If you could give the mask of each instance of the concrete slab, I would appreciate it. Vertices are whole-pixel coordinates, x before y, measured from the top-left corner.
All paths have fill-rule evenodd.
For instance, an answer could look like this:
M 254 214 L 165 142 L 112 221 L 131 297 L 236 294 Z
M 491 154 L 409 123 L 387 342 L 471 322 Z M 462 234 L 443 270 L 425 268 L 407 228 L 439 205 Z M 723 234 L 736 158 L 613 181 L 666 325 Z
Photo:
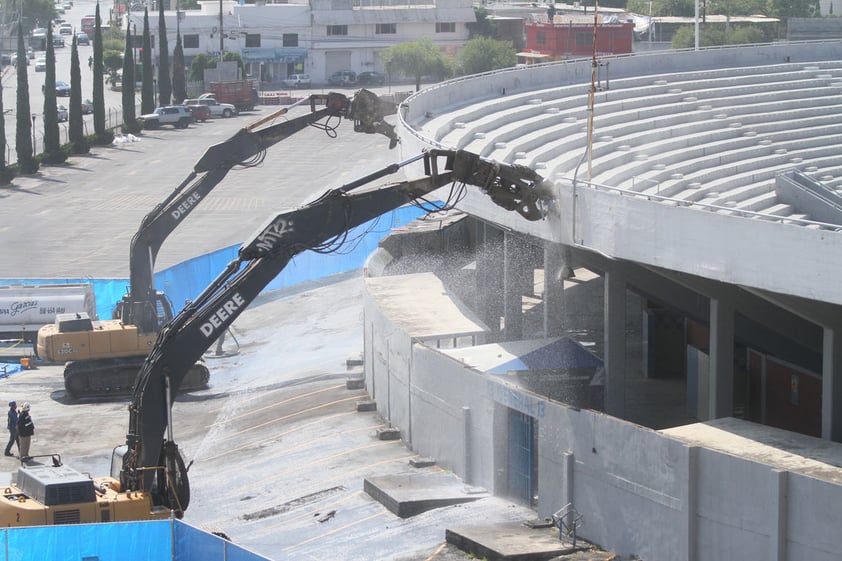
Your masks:
M 365 278 L 368 293 L 378 304 L 383 313 L 395 319 L 396 326 L 408 335 L 417 339 L 456 337 L 475 337 L 479 340 L 490 330 L 473 312 L 466 307 L 452 294 L 448 290 L 434 273 L 425 272 L 413 274 Z M 405 306 L 406 302 L 424 302 L 423 306 Z
M 486 491 L 466 486 L 453 474 L 415 474 L 407 475 L 386 476 L 366 478 L 364 482 L 364 491 L 399 517 L 408 518 L 429 510 L 473 501 L 490 496 Z
M 551 529 L 534 529 L 521 524 L 494 524 L 490 525 L 450 528 L 446 530 L 446 541 L 477 558 L 492 561 L 542 561 L 574 553 L 580 548 L 559 540 L 557 530 Z
M 688 444 L 701 446 L 762 463 L 779 469 L 802 474 L 836 484 L 842 483 L 842 444 L 734 418 L 723 418 L 711 421 L 691 424 L 663 430 L 661 432 Z

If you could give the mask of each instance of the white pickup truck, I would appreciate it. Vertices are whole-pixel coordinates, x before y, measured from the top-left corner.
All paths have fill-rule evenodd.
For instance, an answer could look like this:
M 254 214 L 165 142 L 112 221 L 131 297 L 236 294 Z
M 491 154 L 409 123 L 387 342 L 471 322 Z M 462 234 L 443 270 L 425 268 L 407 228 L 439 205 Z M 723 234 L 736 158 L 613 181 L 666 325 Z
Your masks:
M 231 104 L 218 102 L 215 98 L 211 97 L 200 97 L 202 98 L 185 100 L 184 105 L 188 107 L 192 105 L 204 105 L 208 106 L 212 117 L 220 117 L 227 118 L 237 114 L 238 112 L 235 106 Z

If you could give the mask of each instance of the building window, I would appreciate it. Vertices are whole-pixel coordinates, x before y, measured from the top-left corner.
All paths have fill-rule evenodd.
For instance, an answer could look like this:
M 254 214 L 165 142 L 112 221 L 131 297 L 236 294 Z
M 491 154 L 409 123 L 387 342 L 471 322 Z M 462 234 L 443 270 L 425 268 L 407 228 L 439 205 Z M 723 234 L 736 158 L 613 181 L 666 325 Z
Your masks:
M 283 47 L 297 47 L 299 43 L 298 42 L 298 34 L 292 33 L 284 33 L 282 38 L 283 42 Z
M 253 48 L 257 48 L 261 46 L 261 34 L 250 34 L 246 33 L 246 40 L 245 45 L 248 49 L 249 47 Z
M 456 24 L 453 22 L 436 22 L 436 33 L 456 33 Z
M 328 25 L 327 28 L 327 36 L 335 36 L 339 35 L 346 36 L 348 35 L 348 30 L 347 25 Z
M 183 37 L 183 48 L 199 48 L 199 34 L 185 34 Z
M 537 31 L 536 36 L 536 42 L 541 45 L 547 44 L 546 43 L 546 35 L 544 31 Z
M 376 24 L 375 34 L 396 34 L 396 24 L 392 23 L 386 24 Z

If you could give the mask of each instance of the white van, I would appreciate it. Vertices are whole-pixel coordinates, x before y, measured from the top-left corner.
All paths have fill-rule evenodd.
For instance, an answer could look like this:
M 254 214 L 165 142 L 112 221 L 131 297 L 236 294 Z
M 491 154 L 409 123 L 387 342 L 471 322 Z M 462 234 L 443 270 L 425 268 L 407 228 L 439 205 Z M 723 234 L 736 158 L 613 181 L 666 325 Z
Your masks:
M 282 84 L 286 87 L 291 88 L 302 88 L 311 86 L 311 79 L 309 74 L 293 74 L 282 80 Z

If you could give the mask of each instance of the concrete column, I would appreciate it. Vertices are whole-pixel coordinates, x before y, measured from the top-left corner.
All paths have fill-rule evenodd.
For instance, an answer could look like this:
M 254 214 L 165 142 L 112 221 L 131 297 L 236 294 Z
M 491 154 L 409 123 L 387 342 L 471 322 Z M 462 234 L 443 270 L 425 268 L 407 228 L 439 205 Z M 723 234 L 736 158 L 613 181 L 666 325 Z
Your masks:
M 564 317 L 564 286 L 565 270 L 570 267 L 565 259 L 567 254 L 562 245 L 549 243 L 544 247 L 544 280 L 543 303 L 543 324 L 545 337 L 557 337 L 563 335 L 565 326 Z
M 621 418 L 625 415 L 626 342 L 625 337 L 626 309 L 625 301 L 626 283 L 624 277 L 618 272 L 606 272 L 604 278 L 604 340 L 605 394 L 605 413 Z
M 685 546 L 685 557 L 686 561 L 696 561 L 698 557 L 698 533 L 697 529 L 698 487 L 698 448 L 694 446 L 686 446 L 685 449 L 687 453 L 687 475 L 685 491 L 684 504 L 685 526 L 684 530 Z
M 709 420 L 733 416 L 734 353 L 734 308 L 732 303 L 725 300 L 710 298 L 710 361 L 709 392 Z
M 838 442 L 842 442 L 842 380 L 837 380 L 836 377 L 842 377 L 842 327 L 832 328 L 825 327 L 823 333 L 822 398 L 822 439 Z
M 787 537 L 788 527 L 787 523 L 788 503 L 788 472 L 774 469 L 771 473 L 773 477 L 771 495 L 773 502 L 769 510 L 770 524 L 770 551 L 768 557 L 769 561 L 787 561 Z
M 504 338 L 508 341 L 523 339 L 523 296 L 526 291 L 526 281 L 533 276 L 527 270 L 529 263 L 526 245 L 524 241 L 509 233 L 504 233 Z
M 479 221 L 477 227 L 476 284 L 476 309 L 478 314 L 492 331 L 486 342 L 492 342 L 499 339 L 501 319 L 504 313 L 503 300 L 504 269 L 503 265 L 503 232 Z
M 565 452 L 563 455 L 563 476 L 564 476 L 562 492 L 562 507 L 574 503 L 574 474 L 575 458 L 573 452 Z M 570 513 L 565 523 L 569 525 L 572 521 L 573 514 Z
M 464 471 L 463 480 L 465 484 L 470 485 L 472 480 L 471 471 L 471 458 L 472 454 L 471 449 L 471 430 L 470 426 L 471 422 L 471 409 L 467 406 L 463 406 L 462 410 L 463 416 L 463 427 L 464 465 Z

